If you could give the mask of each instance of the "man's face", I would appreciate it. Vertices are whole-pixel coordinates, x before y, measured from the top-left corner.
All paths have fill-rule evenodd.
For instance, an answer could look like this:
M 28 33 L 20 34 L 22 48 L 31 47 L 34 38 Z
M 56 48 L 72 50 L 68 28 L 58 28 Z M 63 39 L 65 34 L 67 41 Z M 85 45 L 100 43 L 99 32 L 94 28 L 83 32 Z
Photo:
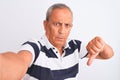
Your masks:
M 64 46 L 71 30 L 72 26 L 72 15 L 68 9 L 64 8 L 65 9 L 57 9 L 53 10 L 52 14 L 50 16 L 48 21 L 44 21 L 44 29 L 45 27 L 47 37 L 51 44 L 55 46 L 55 47 L 59 47 Z

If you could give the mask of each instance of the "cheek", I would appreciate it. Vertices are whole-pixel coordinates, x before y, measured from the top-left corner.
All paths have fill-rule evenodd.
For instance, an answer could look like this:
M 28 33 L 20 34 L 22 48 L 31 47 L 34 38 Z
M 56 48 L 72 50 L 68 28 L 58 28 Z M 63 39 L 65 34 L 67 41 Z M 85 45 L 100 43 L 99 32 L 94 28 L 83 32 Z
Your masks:
M 52 32 L 52 28 L 49 26 L 47 26 L 46 32 L 50 34 Z
M 69 35 L 71 30 L 72 29 L 68 29 L 66 32 L 66 35 Z
M 53 28 L 50 28 L 50 34 L 53 34 L 53 36 L 56 32 L 57 31 Z
M 49 33 L 51 36 L 52 37 L 53 37 L 58 34 L 58 29 L 51 27 L 49 28 L 48 29 Z

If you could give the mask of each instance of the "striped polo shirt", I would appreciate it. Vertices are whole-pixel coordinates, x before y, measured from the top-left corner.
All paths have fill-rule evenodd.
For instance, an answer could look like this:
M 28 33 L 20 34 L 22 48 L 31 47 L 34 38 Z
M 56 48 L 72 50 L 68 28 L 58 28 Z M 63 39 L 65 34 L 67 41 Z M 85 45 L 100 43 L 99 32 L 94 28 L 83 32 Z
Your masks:
M 75 79 L 77 74 L 78 74 L 79 66 L 79 59 L 80 59 L 86 56 L 87 54 L 85 50 L 84 51 L 85 47 L 83 46 L 82 45 L 81 41 L 78 40 L 68 39 L 65 46 L 64 47 L 62 56 L 60 56 L 59 52 L 56 47 L 55 47 L 50 43 L 45 35 L 43 35 L 40 39 L 36 39 L 30 40 L 26 42 L 22 45 L 22 49 L 20 50 L 27 50 L 31 52 L 33 57 L 32 56 L 32 61 L 27 71 L 27 72 L 24 77 L 23 80 L 77 80 Z

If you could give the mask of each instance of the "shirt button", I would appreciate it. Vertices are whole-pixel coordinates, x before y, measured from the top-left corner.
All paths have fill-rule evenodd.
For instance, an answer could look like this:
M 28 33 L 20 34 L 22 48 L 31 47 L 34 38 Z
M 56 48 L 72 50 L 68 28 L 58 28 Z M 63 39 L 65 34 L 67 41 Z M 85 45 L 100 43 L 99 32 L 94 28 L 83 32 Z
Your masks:
M 56 49 L 54 47 L 51 49 Z
M 58 51 L 55 52 L 58 53 Z

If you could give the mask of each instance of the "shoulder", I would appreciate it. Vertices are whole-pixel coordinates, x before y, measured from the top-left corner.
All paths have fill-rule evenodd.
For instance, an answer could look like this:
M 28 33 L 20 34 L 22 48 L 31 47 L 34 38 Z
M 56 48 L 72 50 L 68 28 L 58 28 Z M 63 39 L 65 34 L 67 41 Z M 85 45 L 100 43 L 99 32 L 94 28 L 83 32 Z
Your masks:
M 69 45 L 70 43 L 79 45 L 83 42 L 77 39 L 68 39 L 67 42 Z
M 40 36 L 40 37 L 31 38 L 25 41 L 22 45 L 32 45 L 30 46 L 37 45 L 39 47 L 40 47 L 40 43 L 43 43 L 44 39 L 44 36 Z

